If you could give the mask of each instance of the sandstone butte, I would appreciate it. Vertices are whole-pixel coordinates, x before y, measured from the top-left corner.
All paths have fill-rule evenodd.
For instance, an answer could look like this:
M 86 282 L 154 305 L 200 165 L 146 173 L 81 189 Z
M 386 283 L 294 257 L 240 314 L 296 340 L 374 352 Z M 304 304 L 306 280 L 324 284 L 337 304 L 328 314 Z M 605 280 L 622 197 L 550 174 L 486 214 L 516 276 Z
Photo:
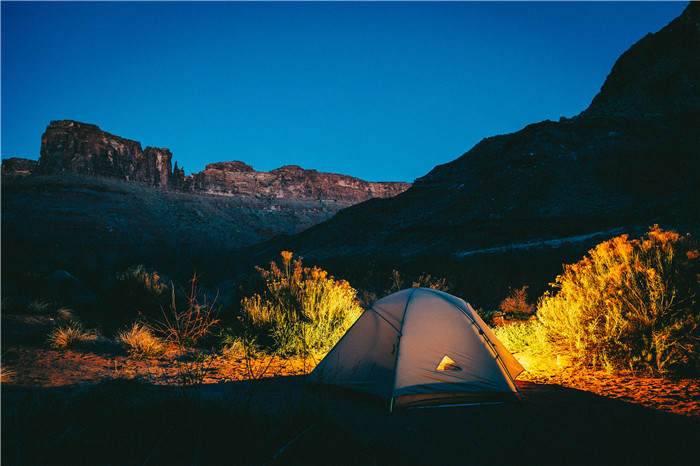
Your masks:
M 355 204 L 373 198 L 385 198 L 397 195 L 409 188 L 412 184 L 404 182 L 370 182 L 349 176 L 304 169 L 296 165 L 287 165 L 268 172 L 256 171 L 249 165 L 240 161 L 209 163 L 203 171 L 186 176 L 183 169 L 175 162 L 173 168 L 171 151 L 166 148 L 147 147 L 143 150 L 140 142 L 123 138 L 103 131 L 96 125 L 67 120 L 51 121 L 41 139 L 40 157 L 38 162 L 19 158 L 6 159 L 3 163 L 3 175 L 16 177 L 32 174 L 52 174 L 64 172 L 109 177 L 123 180 L 140 182 L 152 187 L 175 191 L 224 196 L 234 196 L 264 199 L 337 200 L 349 204 Z

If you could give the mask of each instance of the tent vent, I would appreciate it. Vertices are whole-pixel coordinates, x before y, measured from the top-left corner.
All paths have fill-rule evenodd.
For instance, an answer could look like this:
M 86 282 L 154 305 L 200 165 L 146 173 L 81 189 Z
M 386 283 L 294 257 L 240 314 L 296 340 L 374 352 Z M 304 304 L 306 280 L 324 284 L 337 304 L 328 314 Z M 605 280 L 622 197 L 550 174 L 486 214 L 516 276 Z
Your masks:
M 461 367 L 454 362 L 449 356 L 445 355 L 437 367 L 437 371 L 462 371 Z

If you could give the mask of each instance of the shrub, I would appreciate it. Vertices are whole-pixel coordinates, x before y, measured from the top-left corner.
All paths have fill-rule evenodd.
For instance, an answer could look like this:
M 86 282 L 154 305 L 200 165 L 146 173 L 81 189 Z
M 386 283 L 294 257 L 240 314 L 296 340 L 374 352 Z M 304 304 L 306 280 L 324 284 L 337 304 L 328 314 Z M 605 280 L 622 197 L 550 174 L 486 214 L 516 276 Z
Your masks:
M 57 327 L 52 330 L 47 339 L 47 343 L 54 349 L 61 349 L 74 348 L 84 346 L 87 344 L 94 343 L 97 337 L 97 333 L 94 331 L 86 329 L 79 323 L 70 323 L 70 324 Z
M 149 317 L 155 317 L 160 315 L 160 310 L 167 302 L 169 294 L 168 286 L 162 280 L 157 271 L 147 269 L 142 265 L 136 265 L 116 275 L 109 289 L 110 300 L 115 307 L 119 308 L 119 313 L 128 315 L 139 313 Z
M 535 313 L 535 306 L 528 302 L 528 296 L 527 292 L 528 286 L 524 286 L 519 289 L 510 289 L 509 296 L 502 301 L 499 306 L 500 311 L 512 318 L 526 318 Z
M 553 295 L 546 293 L 538 303 L 538 316 L 550 342 L 579 360 L 588 363 L 602 363 L 610 367 L 650 371 L 656 373 L 691 371 L 697 372 L 700 367 L 700 263 L 697 243 L 688 237 L 653 226 L 645 238 L 630 241 L 626 234 L 600 244 L 578 263 L 566 266 L 564 274 L 558 277 L 553 285 L 558 291 Z
M 430 288 L 442 291 L 449 292 L 450 290 L 450 286 L 445 278 L 438 278 L 426 273 L 423 273 L 408 279 L 408 283 L 410 283 L 412 287 L 421 287 Z M 385 289 L 385 294 L 396 292 L 404 289 L 404 280 L 398 270 L 393 269 L 389 277 L 390 285 L 387 291 Z
M 445 278 L 441 278 L 433 277 L 429 274 L 420 274 L 416 280 L 412 282 L 412 287 L 422 287 L 434 289 L 441 291 L 448 292 L 450 291 L 450 286 Z
M 130 328 L 118 333 L 117 338 L 122 344 L 131 357 L 138 359 L 143 359 L 158 356 L 164 353 L 165 348 L 161 340 L 154 336 L 150 328 L 146 325 L 142 323 L 136 322 Z
M 292 252 L 283 251 L 281 269 L 275 262 L 271 262 L 269 270 L 256 268 L 260 276 L 265 282 L 265 291 L 243 299 L 241 314 L 244 328 L 252 332 L 261 344 L 268 349 L 286 354 L 304 354 L 327 351 L 332 347 L 359 316 L 362 311 L 356 300 L 356 291 L 344 280 L 337 280 L 318 267 L 304 268 L 300 259 L 292 261 Z
M 211 303 L 204 294 L 202 298 L 203 302 L 200 303 L 201 290 L 198 285 L 198 279 L 196 273 L 190 281 L 191 288 L 188 292 L 182 291 L 184 298 L 184 304 L 178 304 L 174 287 L 172 287 L 169 312 L 161 309 L 162 319 L 153 321 L 153 329 L 164 335 L 165 339 L 174 343 L 181 348 L 188 347 L 194 347 L 211 333 L 213 327 L 219 322 L 218 315 L 220 307 L 216 305 L 216 297 Z
M 400 275 L 399 271 L 393 269 L 391 273 L 389 278 L 390 282 L 389 292 L 395 292 L 400 291 L 403 287 L 403 280 Z
M 62 307 L 57 309 L 55 314 L 57 320 L 65 321 L 72 322 L 70 321 L 76 322 L 80 320 L 79 318 L 72 309 Z
M 506 325 L 501 325 L 491 328 L 499 341 L 504 344 L 510 352 L 529 356 L 544 357 L 550 355 L 551 349 L 548 344 L 547 337 L 540 324 L 536 321 L 530 321 L 526 322 L 518 322 Z
M 27 312 L 30 314 L 36 314 L 41 315 L 50 313 L 53 306 L 52 304 L 46 301 L 39 299 L 35 299 L 30 302 L 27 306 Z

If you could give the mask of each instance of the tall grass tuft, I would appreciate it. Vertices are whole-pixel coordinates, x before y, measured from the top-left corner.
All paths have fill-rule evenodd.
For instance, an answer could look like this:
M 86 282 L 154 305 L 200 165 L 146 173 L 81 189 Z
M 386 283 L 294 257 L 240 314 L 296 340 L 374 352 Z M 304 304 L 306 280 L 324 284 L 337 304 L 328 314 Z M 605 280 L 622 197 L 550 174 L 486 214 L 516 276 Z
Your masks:
M 142 323 L 135 322 L 131 327 L 118 333 L 117 338 L 121 343 L 132 358 L 139 359 L 145 359 L 158 356 L 165 352 L 165 347 L 160 339 L 156 337 L 148 326 Z
M 283 250 L 281 267 L 272 261 L 269 270 L 257 269 L 266 286 L 264 292 L 242 299 L 242 319 L 244 327 L 250 331 L 265 348 L 285 354 L 295 354 L 304 355 L 326 351 L 332 347 L 359 316 L 362 311 L 356 300 L 356 291 L 344 280 L 337 280 L 318 267 L 303 267 L 301 260 L 292 260 L 292 253 Z
M 79 323 L 69 323 L 71 324 L 55 327 L 50 333 L 47 338 L 47 342 L 53 349 L 64 349 L 81 347 L 95 342 L 97 338 L 97 332 L 85 328 Z
M 554 295 L 547 293 L 539 301 L 537 315 L 550 343 L 584 363 L 601 364 L 617 369 L 629 369 L 659 374 L 700 371 L 700 256 L 697 243 L 690 237 L 653 226 L 644 238 L 631 241 L 626 234 L 599 244 L 577 263 L 565 266 L 565 270 L 553 286 L 558 289 Z
M 27 306 L 27 312 L 30 314 L 36 314 L 41 315 L 50 313 L 54 306 L 50 303 L 44 300 L 38 299 L 33 299 Z

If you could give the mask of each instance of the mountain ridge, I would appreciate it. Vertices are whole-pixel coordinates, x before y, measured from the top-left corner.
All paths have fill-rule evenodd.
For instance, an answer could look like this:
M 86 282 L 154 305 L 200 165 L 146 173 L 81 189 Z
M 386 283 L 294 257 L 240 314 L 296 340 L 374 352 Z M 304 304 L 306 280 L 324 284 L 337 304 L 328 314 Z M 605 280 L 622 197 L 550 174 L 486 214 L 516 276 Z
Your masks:
M 534 123 L 514 133 L 485 138 L 458 159 L 438 166 L 414 182 L 410 189 L 391 199 L 369 201 L 344 210 L 331 219 L 296 236 L 272 243 L 261 251 L 285 248 L 315 259 L 357 254 L 364 256 L 380 254 L 403 257 L 425 254 L 447 254 L 505 246 L 511 243 L 546 241 L 559 237 L 585 235 L 598 231 L 622 227 L 636 233 L 655 223 L 699 233 L 698 207 L 700 170 L 700 28 L 698 24 L 700 4 L 691 2 L 682 14 L 657 33 L 646 36 L 621 55 L 589 107 L 573 118 Z

